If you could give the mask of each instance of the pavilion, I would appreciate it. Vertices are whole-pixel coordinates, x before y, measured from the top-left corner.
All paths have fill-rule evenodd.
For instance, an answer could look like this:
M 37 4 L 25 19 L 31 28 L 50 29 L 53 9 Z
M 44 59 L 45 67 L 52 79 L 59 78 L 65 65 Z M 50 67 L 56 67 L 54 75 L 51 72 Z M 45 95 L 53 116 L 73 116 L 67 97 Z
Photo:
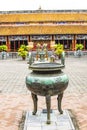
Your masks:
M 8 51 L 17 51 L 21 44 L 30 45 L 32 42 L 34 47 L 33 49 L 35 49 L 37 43 L 42 43 L 40 44 L 47 43 L 49 48 L 50 48 L 50 44 L 53 42 L 57 44 L 58 43 L 60 43 L 64 45 L 64 49 L 67 51 L 72 50 L 70 51 L 75 50 L 75 47 L 76 43 L 82 43 L 84 46 L 84 50 L 87 50 L 87 10 L 47 10 L 37 9 L 39 10 L 20 11 L 1 11 L 0 14 L 0 45 L 4 44 L 8 46 Z

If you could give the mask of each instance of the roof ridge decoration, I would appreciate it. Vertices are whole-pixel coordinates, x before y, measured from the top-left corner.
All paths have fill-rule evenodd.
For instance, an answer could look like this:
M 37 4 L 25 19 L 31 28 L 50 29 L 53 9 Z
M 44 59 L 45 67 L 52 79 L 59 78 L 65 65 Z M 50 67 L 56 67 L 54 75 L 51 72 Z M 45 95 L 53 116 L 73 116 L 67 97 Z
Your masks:
M 74 13 L 72 12 L 79 13 L 83 13 L 87 12 L 87 10 L 42 10 L 41 5 L 38 10 L 23 10 L 9 11 L 0 11 L 0 14 L 12 14 L 19 13 L 17 14 L 24 13 L 71 13 L 69 12 Z

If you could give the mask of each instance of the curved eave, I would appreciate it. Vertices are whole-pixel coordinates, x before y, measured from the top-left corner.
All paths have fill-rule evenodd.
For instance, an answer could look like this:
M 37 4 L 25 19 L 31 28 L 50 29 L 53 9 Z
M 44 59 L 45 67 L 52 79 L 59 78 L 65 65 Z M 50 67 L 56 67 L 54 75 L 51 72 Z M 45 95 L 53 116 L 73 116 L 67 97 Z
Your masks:
M 87 34 L 87 25 L 48 25 L 50 26 L 46 25 L 42 26 L 40 25 L 36 26 L 38 25 L 33 25 L 31 26 L 1 26 L 0 29 L 0 35 L 26 35 L 41 34 Z

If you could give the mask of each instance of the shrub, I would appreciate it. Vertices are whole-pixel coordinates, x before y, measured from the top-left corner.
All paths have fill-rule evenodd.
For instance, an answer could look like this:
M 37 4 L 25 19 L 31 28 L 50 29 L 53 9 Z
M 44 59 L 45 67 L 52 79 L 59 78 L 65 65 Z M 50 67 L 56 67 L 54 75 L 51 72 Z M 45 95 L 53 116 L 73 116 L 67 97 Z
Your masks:
M 28 49 L 26 45 L 21 45 L 19 49 L 18 50 L 18 55 L 24 58 L 25 57 L 26 57 L 28 53 Z
M 62 55 L 60 54 L 64 51 L 63 46 L 62 44 L 58 43 L 59 44 L 55 46 L 55 54 L 60 55 Z
M 81 44 L 76 44 L 76 50 L 82 50 L 84 46 L 82 45 L 84 44 L 79 43 Z
M 5 45 L 0 45 L 0 51 L 7 51 L 8 47 Z

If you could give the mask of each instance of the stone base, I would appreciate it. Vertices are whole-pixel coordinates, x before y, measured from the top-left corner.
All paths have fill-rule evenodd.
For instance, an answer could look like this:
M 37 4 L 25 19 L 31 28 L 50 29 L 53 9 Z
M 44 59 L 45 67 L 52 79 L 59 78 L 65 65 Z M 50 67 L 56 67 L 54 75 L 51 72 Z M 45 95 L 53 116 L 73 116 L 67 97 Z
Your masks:
M 38 111 L 36 115 L 32 115 L 32 112 L 30 111 L 27 112 L 26 115 L 24 126 L 24 130 L 75 130 L 73 123 L 69 114 L 68 110 L 64 110 L 63 113 L 64 114 L 58 114 L 60 113 L 56 110 L 52 110 L 51 114 L 50 112 L 51 118 L 51 124 L 47 125 L 49 124 L 46 124 L 47 117 L 47 113 L 43 113 L 42 111 Z

